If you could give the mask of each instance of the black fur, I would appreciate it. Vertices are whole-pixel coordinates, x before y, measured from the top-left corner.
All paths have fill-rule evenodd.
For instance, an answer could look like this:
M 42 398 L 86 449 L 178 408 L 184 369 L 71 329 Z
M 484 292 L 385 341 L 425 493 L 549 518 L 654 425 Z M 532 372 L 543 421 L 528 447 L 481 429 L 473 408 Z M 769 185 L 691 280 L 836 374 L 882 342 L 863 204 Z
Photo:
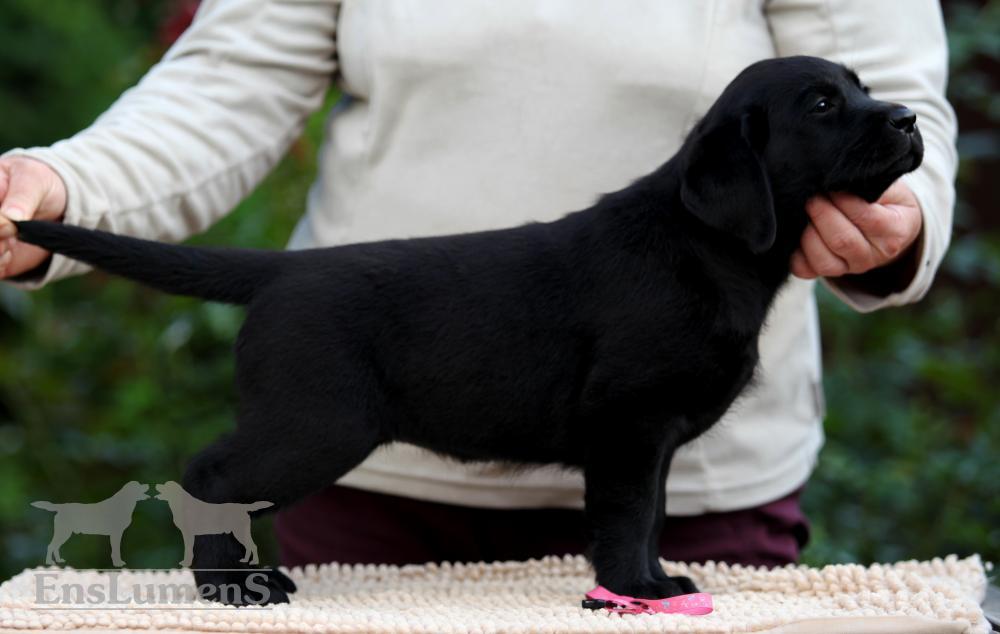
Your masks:
M 278 509 L 336 481 L 383 443 L 402 440 L 463 460 L 497 460 L 528 464 L 556 463 L 583 470 L 596 581 L 619 594 L 662 598 L 695 590 L 689 580 L 665 576 L 655 554 L 665 503 L 664 481 L 675 449 L 715 424 L 745 387 L 758 363 L 757 340 L 770 304 L 789 273 L 789 260 L 807 223 L 803 204 L 812 194 L 843 189 L 873 199 L 900 175 L 917 167 L 923 155 L 919 132 L 896 129 L 887 122 L 895 106 L 868 98 L 850 70 L 816 58 L 796 57 L 756 62 L 734 80 L 670 161 L 634 184 L 558 221 L 474 234 L 372 243 L 280 254 L 168 246 L 55 224 L 18 222 L 21 239 L 170 292 L 249 305 L 236 348 L 240 401 L 237 429 L 195 457 L 187 470 L 183 487 L 207 502 L 272 501 Z M 231 537 L 198 537 L 195 568 L 236 568 L 242 551 Z M 199 584 L 241 581 L 245 573 L 197 572 Z M 293 587 L 282 575 L 270 579 L 271 601 L 284 601 Z M 834 105 L 826 111 L 814 108 L 822 97 Z

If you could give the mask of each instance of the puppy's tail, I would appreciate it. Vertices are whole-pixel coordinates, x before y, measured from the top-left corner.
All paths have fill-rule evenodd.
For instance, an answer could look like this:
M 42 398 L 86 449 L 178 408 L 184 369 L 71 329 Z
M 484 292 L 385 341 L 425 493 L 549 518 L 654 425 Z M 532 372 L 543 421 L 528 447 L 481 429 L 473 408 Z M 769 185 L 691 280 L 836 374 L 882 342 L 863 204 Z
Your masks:
M 245 510 L 249 512 L 260 510 L 266 508 L 273 506 L 273 503 L 265 501 L 259 501 L 252 503 L 243 505 Z
M 45 501 L 37 501 L 30 504 L 30 505 L 37 508 L 53 512 L 57 512 L 61 505 Z
M 15 221 L 20 240 L 88 264 L 103 270 L 147 285 L 171 294 L 192 296 L 214 301 L 236 304 L 246 304 L 251 300 L 256 290 L 274 278 L 279 272 L 286 253 L 255 250 L 217 248 L 203 248 L 166 244 L 58 223 L 38 221 Z

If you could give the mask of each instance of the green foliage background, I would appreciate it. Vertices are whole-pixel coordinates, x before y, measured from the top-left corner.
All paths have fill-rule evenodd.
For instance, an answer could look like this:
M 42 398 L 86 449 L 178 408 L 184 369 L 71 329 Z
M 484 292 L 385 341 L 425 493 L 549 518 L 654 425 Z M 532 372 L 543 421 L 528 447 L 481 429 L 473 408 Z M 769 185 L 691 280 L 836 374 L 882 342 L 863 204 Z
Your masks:
M 804 556 L 809 563 L 890 560 L 979 552 L 992 561 L 1000 560 L 1000 402 L 1000 224 L 995 213 L 1000 146 L 997 72 L 1000 67 L 1000 3 L 946 3 L 952 58 L 951 98 L 959 111 L 963 130 L 955 238 L 934 289 L 920 305 L 861 316 L 820 289 L 829 409 L 826 447 L 804 499 L 813 524 L 813 539 Z M 0 579 L 42 562 L 51 529 L 50 514 L 28 507 L 31 500 L 96 501 L 112 493 L 126 481 L 158 482 L 179 478 L 185 459 L 229 425 L 233 403 L 231 344 L 243 316 L 238 309 L 165 296 L 96 273 L 29 294 L 0 283 Z M 171 0 L 4 0 L 0 18 L 0 149 L 51 143 L 87 125 L 163 52 L 156 33 L 177 3 Z M 281 248 L 304 207 L 320 133 L 320 113 L 278 169 L 233 214 L 195 242 Z M 130 567 L 170 567 L 181 558 L 181 543 L 163 503 L 141 504 L 122 547 Z M 108 565 L 107 538 L 76 536 L 62 549 L 74 567 Z M 257 527 L 264 561 L 277 560 L 266 526 Z

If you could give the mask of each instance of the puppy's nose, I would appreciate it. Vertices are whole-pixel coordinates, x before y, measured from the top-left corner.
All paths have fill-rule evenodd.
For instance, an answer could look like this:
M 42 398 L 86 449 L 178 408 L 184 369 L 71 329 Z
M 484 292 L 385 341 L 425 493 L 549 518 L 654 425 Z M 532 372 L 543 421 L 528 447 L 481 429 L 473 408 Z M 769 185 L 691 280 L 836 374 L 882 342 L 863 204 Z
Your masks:
M 889 113 L 889 122 L 891 126 L 908 134 L 913 133 L 916 120 L 916 114 L 908 108 L 904 106 L 895 106 Z

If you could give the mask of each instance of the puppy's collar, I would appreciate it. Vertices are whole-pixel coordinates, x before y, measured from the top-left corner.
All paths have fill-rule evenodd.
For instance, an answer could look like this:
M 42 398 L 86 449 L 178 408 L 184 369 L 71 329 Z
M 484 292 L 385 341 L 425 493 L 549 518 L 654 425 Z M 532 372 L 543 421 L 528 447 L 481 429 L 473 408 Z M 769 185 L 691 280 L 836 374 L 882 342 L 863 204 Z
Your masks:
M 707 615 L 713 611 L 713 603 L 712 596 L 707 593 L 696 593 L 676 596 L 664 599 L 646 599 L 624 596 L 613 593 L 602 586 L 598 586 L 585 595 L 586 599 L 582 603 L 582 607 L 589 609 L 603 609 L 622 614 L 654 614 L 658 613 L 679 614 L 694 616 Z

